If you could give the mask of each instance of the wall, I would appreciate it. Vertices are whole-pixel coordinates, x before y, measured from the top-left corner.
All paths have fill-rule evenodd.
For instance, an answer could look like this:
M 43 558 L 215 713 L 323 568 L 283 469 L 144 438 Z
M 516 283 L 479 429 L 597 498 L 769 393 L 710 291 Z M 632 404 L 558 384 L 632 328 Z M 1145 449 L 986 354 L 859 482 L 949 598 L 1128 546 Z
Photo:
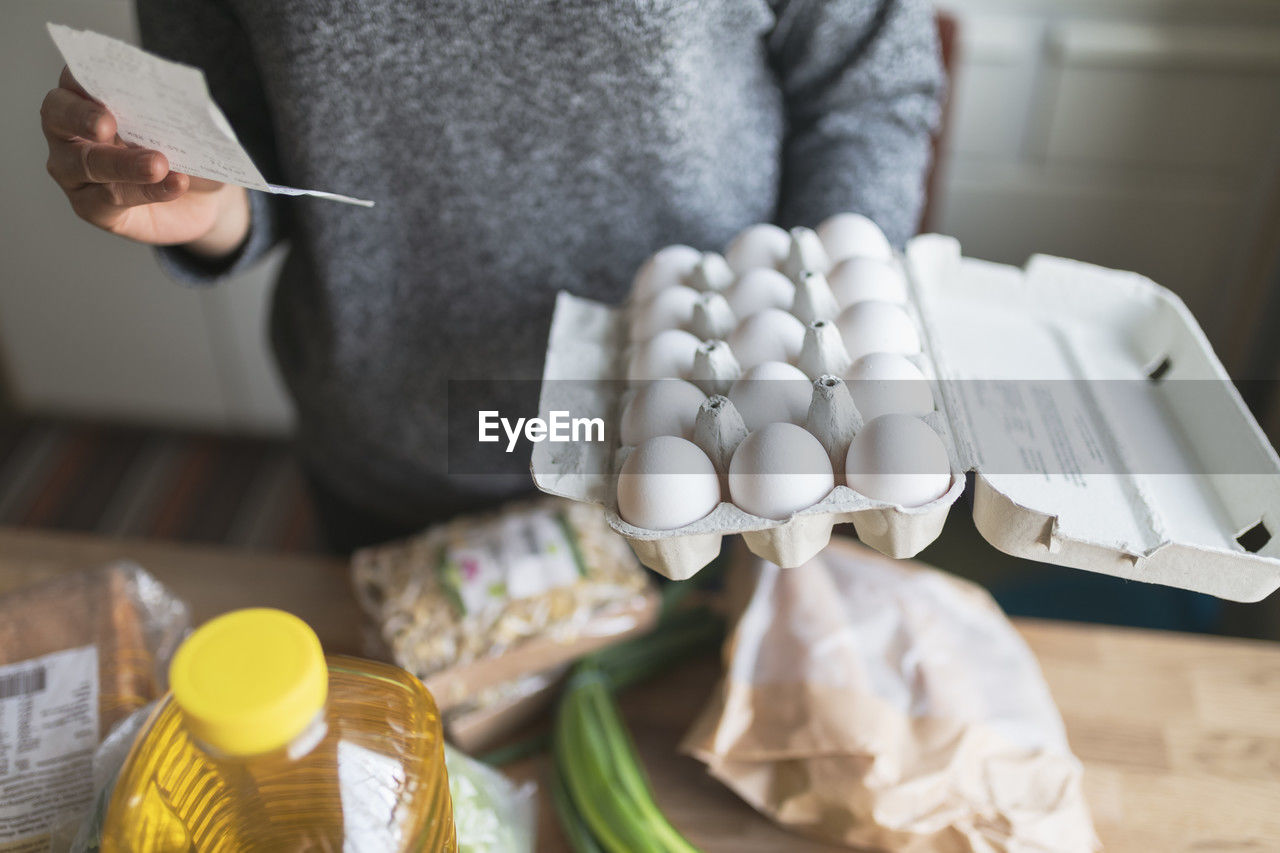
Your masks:
M 1019 264 L 1034 250 L 1142 272 L 1179 293 L 1202 324 L 1230 369 L 1244 366 L 1272 275 L 1253 261 L 1266 249 L 1265 211 L 1280 189 L 1280 5 L 1260 0 L 949 0 L 943 5 L 960 19 L 959 65 L 953 107 L 954 130 L 944 169 L 944 198 L 936 229 L 959 237 L 968 255 Z

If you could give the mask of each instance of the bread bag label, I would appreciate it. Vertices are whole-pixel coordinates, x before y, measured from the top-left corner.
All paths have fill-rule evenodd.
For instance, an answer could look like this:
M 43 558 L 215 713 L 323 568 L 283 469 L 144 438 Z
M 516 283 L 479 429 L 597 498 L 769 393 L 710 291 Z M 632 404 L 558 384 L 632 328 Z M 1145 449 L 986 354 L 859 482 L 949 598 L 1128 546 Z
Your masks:
M 93 794 L 92 761 L 98 741 L 99 665 L 96 645 L 86 645 L 0 667 L 0 853 L 11 853 L 49 850 L 51 831 L 65 813 L 79 814 L 89 807 Z

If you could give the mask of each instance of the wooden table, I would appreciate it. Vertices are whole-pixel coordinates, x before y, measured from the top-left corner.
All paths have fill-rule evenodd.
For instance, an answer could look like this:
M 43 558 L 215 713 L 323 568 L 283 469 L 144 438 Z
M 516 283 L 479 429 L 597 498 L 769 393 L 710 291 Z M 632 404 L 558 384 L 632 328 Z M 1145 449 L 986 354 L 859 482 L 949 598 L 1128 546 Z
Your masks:
M 1064 717 L 1073 749 L 1086 765 L 1086 788 L 1106 850 L 1139 853 L 1280 852 L 1280 646 L 1258 642 L 1023 620 L 1017 626 L 1037 655 Z M 346 566 L 332 559 L 0 529 L 0 592 L 119 558 L 135 559 L 191 605 L 197 621 L 238 606 L 267 605 L 289 609 L 309 621 L 331 652 L 359 653 L 360 615 L 348 592 Z M 827 850 L 777 829 L 707 776 L 697 762 L 677 754 L 675 746 L 713 687 L 717 668 L 715 657 L 705 657 L 624 694 L 620 703 L 653 781 L 659 803 L 692 841 L 708 851 Z M 564 850 L 552 813 L 544 808 L 540 818 L 541 850 Z M 513 777 L 541 777 L 541 757 L 511 767 Z

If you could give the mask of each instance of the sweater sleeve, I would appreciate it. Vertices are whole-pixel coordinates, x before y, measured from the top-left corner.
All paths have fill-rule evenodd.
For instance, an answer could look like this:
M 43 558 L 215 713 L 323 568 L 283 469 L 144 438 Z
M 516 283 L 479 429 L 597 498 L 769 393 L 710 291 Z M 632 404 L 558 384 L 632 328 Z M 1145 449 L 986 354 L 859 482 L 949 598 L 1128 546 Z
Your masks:
M 266 98 L 247 35 L 224 0 L 135 0 L 143 47 L 161 56 L 201 68 L 207 79 L 209 89 L 259 170 L 270 179 L 279 175 L 278 160 Z M 159 247 L 156 254 L 162 268 L 177 280 L 193 284 L 210 284 L 245 269 L 264 255 L 287 235 L 287 219 L 281 197 L 249 190 L 251 212 L 250 229 L 243 246 L 226 258 L 213 261 L 196 256 L 179 246 Z
M 877 222 L 894 245 L 900 245 L 915 232 L 922 207 L 930 152 L 930 135 L 937 122 L 944 83 L 932 5 L 926 0 L 779 0 L 768 46 L 787 106 L 788 130 L 785 146 L 779 216 L 782 225 L 815 225 L 831 214 L 846 211 L 862 213 Z

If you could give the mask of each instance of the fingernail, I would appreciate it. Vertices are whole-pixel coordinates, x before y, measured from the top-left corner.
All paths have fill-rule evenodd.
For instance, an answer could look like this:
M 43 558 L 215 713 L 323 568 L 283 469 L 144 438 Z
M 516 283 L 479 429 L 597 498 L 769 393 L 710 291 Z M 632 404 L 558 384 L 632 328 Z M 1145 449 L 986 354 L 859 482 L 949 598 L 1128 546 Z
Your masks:
M 98 127 L 102 114 L 98 112 L 94 112 L 86 119 L 85 130 L 85 136 L 89 138 L 95 138 L 97 135 Z
M 138 177 L 143 179 L 151 177 L 154 172 L 154 157 L 149 153 L 135 157 L 134 166 L 135 172 Z

